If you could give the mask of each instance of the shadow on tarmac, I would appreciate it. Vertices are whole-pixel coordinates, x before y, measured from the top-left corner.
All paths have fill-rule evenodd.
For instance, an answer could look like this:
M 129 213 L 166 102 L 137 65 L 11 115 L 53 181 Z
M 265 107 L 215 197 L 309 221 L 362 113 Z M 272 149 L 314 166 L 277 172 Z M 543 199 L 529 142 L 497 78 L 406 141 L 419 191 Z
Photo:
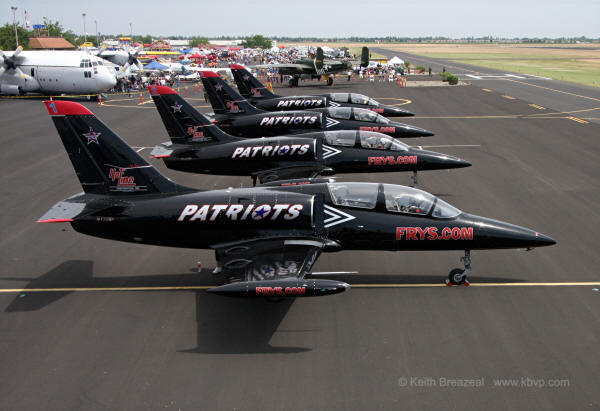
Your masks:
M 304 347 L 273 347 L 269 342 L 293 303 L 294 299 L 285 299 L 276 303 L 263 300 L 229 298 L 209 294 L 202 290 L 193 290 L 195 296 L 197 331 L 197 347 L 180 351 L 188 353 L 228 353 L 232 354 L 263 353 L 298 353 L 312 350 Z M 6 308 L 4 312 L 26 312 L 39 310 L 75 291 L 39 291 L 27 293 L 26 289 L 63 288 L 105 288 L 201 286 L 216 286 L 222 284 L 223 277 L 209 275 L 210 270 L 204 270 L 200 273 L 170 274 L 143 276 L 93 277 L 93 261 L 85 260 L 70 260 L 64 262 L 37 278 L 3 277 L 0 280 L 17 281 L 29 280 L 23 291 L 16 296 Z M 327 274 L 326 278 L 357 284 L 421 284 L 442 283 L 443 277 L 439 275 L 385 275 Z M 477 282 L 516 282 L 524 280 L 486 277 Z

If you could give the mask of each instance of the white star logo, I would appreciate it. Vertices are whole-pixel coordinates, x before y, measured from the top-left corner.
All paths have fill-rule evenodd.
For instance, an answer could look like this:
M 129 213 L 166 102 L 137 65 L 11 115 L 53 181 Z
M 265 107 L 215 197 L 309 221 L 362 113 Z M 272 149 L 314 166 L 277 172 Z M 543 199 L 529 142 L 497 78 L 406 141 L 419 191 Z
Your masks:
M 215 88 L 217 91 L 221 91 L 222 87 L 223 87 L 222 84 L 217 84 L 216 83 Z
M 170 107 L 173 109 L 173 113 L 177 112 L 181 112 L 182 106 L 183 105 L 181 105 L 176 102 L 173 106 Z
M 247 74 L 243 76 L 243 79 L 246 81 L 250 80 L 249 79 L 249 77 Z
M 87 145 L 88 145 L 92 142 L 93 142 L 99 145 L 98 138 L 101 134 L 102 133 L 97 133 L 90 127 L 88 133 L 84 133 L 83 136 L 87 138 Z

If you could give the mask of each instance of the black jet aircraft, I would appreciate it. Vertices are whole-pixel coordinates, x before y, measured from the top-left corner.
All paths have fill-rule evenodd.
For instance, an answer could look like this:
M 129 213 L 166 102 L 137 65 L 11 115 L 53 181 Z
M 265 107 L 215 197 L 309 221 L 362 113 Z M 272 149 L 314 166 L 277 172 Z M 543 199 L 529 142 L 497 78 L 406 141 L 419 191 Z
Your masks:
M 411 171 L 416 185 L 416 172 L 420 170 L 447 169 L 471 166 L 469 162 L 444 154 L 422 150 L 409 146 L 384 134 L 367 131 L 329 131 L 263 138 L 244 138 L 232 136 L 224 132 L 170 88 L 165 86 L 149 86 L 149 91 L 172 141 L 155 147 L 151 155 L 163 159 L 167 167 L 176 170 L 196 173 L 245 176 L 251 176 L 256 184 L 257 178 L 260 182 L 296 178 L 313 178 L 319 175 L 330 175 L 341 173 Z
M 285 134 L 294 134 L 314 131 L 337 130 L 356 130 L 380 132 L 398 138 L 433 136 L 434 134 L 418 127 L 392 121 L 370 110 L 348 107 L 315 108 L 310 110 L 268 112 L 254 107 L 229 85 L 217 74 L 211 71 L 202 72 L 202 80 L 204 88 L 215 114 L 215 119 L 218 125 L 230 134 L 238 136 L 249 137 L 275 136 Z
M 455 284 L 465 283 L 470 267 L 470 249 L 529 248 L 556 244 L 551 238 L 531 230 L 502 222 L 464 213 L 429 193 L 405 186 L 371 183 L 324 183 L 287 185 L 283 181 L 252 188 L 233 188 L 203 191 L 178 185 L 162 175 L 82 105 L 68 101 L 45 101 L 46 105 L 84 191 L 58 203 L 39 219 L 39 223 L 69 223 L 78 232 L 103 238 L 141 244 L 214 250 L 229 283 L 210 290 L 217 294 L 253 297 L 297 297 L 333 294 L 346 290 L 350 285 L 338 281 L 310 278 L 310 270 L 321 252 L 348 250 L 467 250 L 464 259 L 465 269 L 452 269 L 448 282 Z
M 327 80 L 327 85 L 333 85 L 333 76 L 335 73 L 346 72 L 353 69 L 353 62 L 347 59 L 337 60 L 325 60 L 322 48 L 318 47 L 314 58 L 299 59 L 291 63 L 272 64 L 258 66 L 264 68 L 276 68 L 281 75 L 291 75 L 290 86 L 298 86 L 299 80 L 302 76 L 313 78 L 319 78 L 323 75 Z M 369 51 L 368 47 L 363 47 L 361 55 L 360 66 L 366 68 L 369 64 Z
M 267 111 L 278 111 L 297 110 L 301 109 L 308 110 L 315 108 L 332 107 L 350 107 L 368 109 L 377 113 L 385 117 L 399 117 L 414 116 L 414 114 L 406 110 L 396 107 L 380 103 L 371 98 L 361 94 L 353 93 L 330 93 L 317 95 L 285 96 L 275 95 L 244 67 L 238 64 L 232 64 L 230 67 L 232 74 L 241 95 L 257 108 Z

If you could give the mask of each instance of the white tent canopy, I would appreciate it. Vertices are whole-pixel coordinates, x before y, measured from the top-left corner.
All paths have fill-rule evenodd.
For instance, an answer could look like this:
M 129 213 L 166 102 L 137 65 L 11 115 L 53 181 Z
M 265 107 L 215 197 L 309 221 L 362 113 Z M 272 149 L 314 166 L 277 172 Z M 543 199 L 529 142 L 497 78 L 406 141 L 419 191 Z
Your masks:
M 404 61 L 398 57 L 396 56 L 395 56 L 386 62 L 388 63 L 386 64 L 391 65 L 400 65 L 404 64 Z

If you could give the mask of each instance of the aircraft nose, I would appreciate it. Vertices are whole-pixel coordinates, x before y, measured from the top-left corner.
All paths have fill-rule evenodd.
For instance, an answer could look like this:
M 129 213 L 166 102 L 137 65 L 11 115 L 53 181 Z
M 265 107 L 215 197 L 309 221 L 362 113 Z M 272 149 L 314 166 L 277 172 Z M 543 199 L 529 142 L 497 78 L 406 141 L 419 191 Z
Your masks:
M 449 168 L 460 168 L 469 167 L 473 164 L 465 160 L 456 157 L 450 156 L 444 156 L 443 160 L 445 161 L 445 165 Z
M 533 248 L 553 245 L 557 242 L 548 236 L 527 228 L 500 221 L 477 216 L 471 216 L 473 219 L 473 224 L 478 234 L 476 234 L 479 239 L 484 240 L 486 244 L 483 248 L 512 248 Z
M 426 150 L 419 150 L 413 147 L 412 149 L 418 156 L 418 161 L 421 166 L 421 169 L 425 170 L 429 169 L 433 170 L 440 169 L 450 169 L 467 167 L 471 166 L 471 163 L 462 159 L 453 156 Z
M 535 232 L 535 238 L 533 241 L 538 245 L 535 245 L 535 247 L 548 246 L 555 245 L 556 241 L 550 237 L 546 235 L 539 233 Z
M 117 81 L 116 76 L 113 75 L 107 72 L 108 73 L 104 73 L 98 78 L 98 82 L 100 86 L 103 90 L 108 90 L 112 88 L 116 85 Z
M 383 115 L 387 117 L 405 117 L 414 116 L 414 113 L 411 112 L 400 108 L 387 106 L 388 107 L 384 107 Z
M 399 137 L 410 138 L 434 136 L 434 133 L 424 129 L 414 126 L 400 123 L 396 123 L 396 128 L 398 132 L 397 135 Z

